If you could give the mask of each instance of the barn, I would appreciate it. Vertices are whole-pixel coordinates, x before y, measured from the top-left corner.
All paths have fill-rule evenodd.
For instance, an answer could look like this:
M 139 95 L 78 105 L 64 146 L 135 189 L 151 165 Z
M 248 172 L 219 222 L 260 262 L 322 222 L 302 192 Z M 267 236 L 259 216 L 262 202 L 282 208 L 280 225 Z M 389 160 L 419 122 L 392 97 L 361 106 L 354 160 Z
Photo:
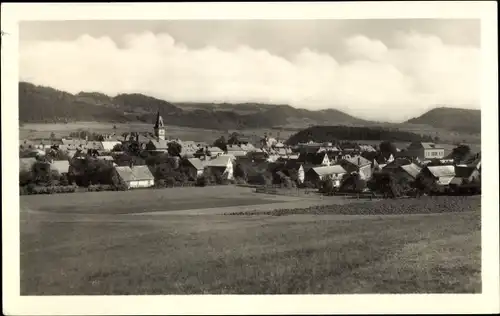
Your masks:
M 121 181 L 127 185 L 127 188 L 143 188 L 150 187 L 154 186 L 154 177 L 153 175 L 147 166 L 131 166 L 133 167 L 125 166 L 116 166 L 115 169 Z

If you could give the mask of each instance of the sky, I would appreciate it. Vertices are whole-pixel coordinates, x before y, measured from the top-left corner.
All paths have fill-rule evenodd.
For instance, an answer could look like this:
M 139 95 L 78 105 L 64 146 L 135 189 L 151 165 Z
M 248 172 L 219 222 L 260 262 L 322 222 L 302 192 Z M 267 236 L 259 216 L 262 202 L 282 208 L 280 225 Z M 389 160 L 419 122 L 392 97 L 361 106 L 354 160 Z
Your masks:
M 180 20 L 158 21 L 49 21 L 20 23 L 20 80 L 55 88 L 73 93 L 84 91 L 102 92 L 112 96 L 121 93 L 142 93 L 172 102 L 258 102 L 284 104 L 312 110 L 334 108 L 364 119 L 398 122 L 417 116 L 434 107 L 443 105 L 462 108 L 480 108 L 480 20 L 408 19 L 404 20 Z

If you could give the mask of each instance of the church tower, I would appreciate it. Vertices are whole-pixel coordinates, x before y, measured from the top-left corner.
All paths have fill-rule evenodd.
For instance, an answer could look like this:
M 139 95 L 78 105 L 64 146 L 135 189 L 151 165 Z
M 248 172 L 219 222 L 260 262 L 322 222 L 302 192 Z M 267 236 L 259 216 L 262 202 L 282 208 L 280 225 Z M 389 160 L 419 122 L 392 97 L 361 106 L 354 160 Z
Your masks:
M 154 127 L 154 133 L 155 137 L 159 140 L 165 140 L 165 129 L 162 116 L 160 115 L 160 111 L 158 110 L 156 121 Z

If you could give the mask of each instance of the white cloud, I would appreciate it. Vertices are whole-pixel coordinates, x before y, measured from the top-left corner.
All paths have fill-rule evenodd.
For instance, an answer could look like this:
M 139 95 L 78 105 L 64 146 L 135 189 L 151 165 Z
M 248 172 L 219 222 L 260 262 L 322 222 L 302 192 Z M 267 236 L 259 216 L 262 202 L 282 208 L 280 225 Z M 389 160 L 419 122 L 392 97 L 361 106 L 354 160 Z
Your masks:
M 417 115 L 433 104 L 479 106 L 480 51 L 473 47 L 445 45 L 438 37 L 421 35 L 416 33 L 397 34 L 397 47 L 390 48 L 380 41 L 357 35 L 340 42 L 350 61 L 339 63 L 333 56 L 304 48 L 289 59 L 247 46 L 241 46 L 233 50 L 226 51 L 210 46 L 197 50 L 190 49 L 167 34 L 146 33 L 128 34 L 124 39 L 124 45 L 119 47 L 108 37 L 95 38 L 85 35 L 74 41 L 36 41 L 22 42 L 20 49 L 20 71 L 21 79 L 37 84 L 47 85 L 74 93 L 81 91 L 98 91 L 112 95 L 127 92 L 140 92 L 171 101 L 213 101 L 244 102 L 251 101 L 285 103 L 310 109 L 339 108 L 359 117 L 389 121 L 398 121 Z

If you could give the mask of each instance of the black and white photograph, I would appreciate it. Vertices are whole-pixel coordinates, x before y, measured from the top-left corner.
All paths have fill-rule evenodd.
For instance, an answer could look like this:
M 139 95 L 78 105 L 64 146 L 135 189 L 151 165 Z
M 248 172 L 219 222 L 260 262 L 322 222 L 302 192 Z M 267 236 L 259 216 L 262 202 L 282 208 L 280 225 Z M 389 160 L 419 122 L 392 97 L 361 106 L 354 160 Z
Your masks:
M 266 295 L 271 305 L 272 297 L 322 294 L 337 295 L 452 294 L 468 294 L 482 302 L 497 296 L 485 310 L 498 312 L 498 223 L 498 180 L 497 61 L 485 61 L 486 56 L 497 58 L 497 39 L 484 35 L 489 26 L 480 13 L 493 6 L 478 1 L 468 17 L 458 3 L 451 2 L 440 5 L 464 13 L 440 17 L 432 10 L 424 17 L 397 16 L 286 16 L 286 3 L 274 4 L 275 19 L 269 15 L 241 18 L 247 4 L 241 3 L 237 14 L 219 19 L 214 15 L 174 18 L 175 4 L 161 19 L 160 9 L 131 19 L 127 4 L 115 4 L 116 16 L 90 18 L 83 4 L 66 4 L 54 19 L 36 17 L 23 20 L 21 14 L 14 27 L 6 28 L 2 9 L 2 157 L 3 217 L 13 231 L 4 234 L 4 262 L 15 257 L 11 278 L 20 299 L 38 299 L 110 297 L 132 298 L 205 295 L 221 297 Z M 45 313 L 58 313 L 54 303 L 45 305 Z M 63 17 L 64 12 L 82 13 L 83 18 Z M 32 302 L 32 315 L 42 311 Z M 66 310 L 80 313 L 76 304 Z M 5 58 L 7 49 L 17 56 Z M 6 238 L 13 242 L 5 249 Z

